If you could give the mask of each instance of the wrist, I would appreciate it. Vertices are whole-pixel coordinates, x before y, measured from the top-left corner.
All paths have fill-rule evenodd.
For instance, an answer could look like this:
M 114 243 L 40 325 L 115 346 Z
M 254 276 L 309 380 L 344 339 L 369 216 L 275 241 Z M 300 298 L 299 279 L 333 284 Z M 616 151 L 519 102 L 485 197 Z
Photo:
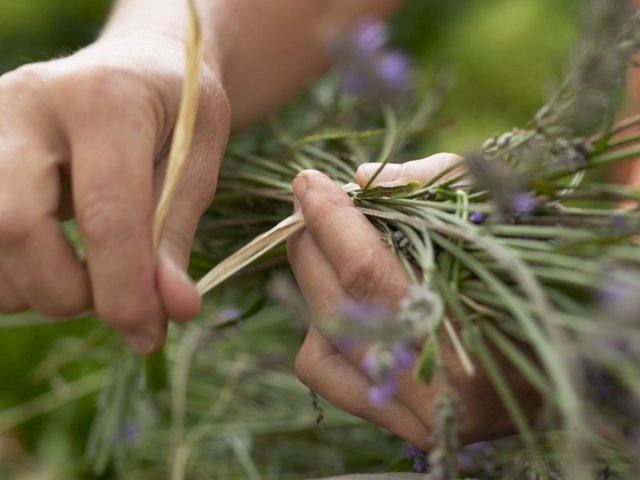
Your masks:
M 169 28 L 148 28 L 131 32 L 125 31 L 115 32 L 100 36 L 88 49 L 97 48 L 117 51 L 126 56 L 130 52 L 137 55 L 141 52 L 145 52 L 150 56 L 156 57 L 158 62 L 165 65 L 170 65 L 180 61 L 180 68 L 184 67 L 187 43 L 187 32 L 185 26 L 184 30 Z M 212 76 L 218 79 L 222 79 L 221 63 L 217 54 L 216 50 L 207 46 L 204 52 L 202 69 L 204 78 Z
M 116 4 L 107 23 L 104 27 L 95 43 L 132 42 L 158 48 L 165 58 L 183 59 L 186 48 L 188 33 L 188 3 L 184 0 L 172 0 L 164 2 L 156 2 L 152 0 L 119 0 Z M 222 78 L 220 55 L 216 40 L 212 35 L 212 30 L 203 16 L 199 11 L 204 43 L 203 70 L 207 70 L 218 79 Z

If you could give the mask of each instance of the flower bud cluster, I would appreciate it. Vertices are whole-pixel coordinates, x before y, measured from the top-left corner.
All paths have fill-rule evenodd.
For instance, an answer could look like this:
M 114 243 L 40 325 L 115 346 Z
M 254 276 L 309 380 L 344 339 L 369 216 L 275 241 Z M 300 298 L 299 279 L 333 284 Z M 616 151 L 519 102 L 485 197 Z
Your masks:
M 369 100 L 381 101 L 396 104 L 404 100 L 411 88 L 411 70 L 409 58 L 404 52 L 387 47 L 389 33 L 385 24 L 379 21 L 368 19 L 364 19 L 356 25 L 349 35 L 334 44 L 333 50 L 342 68 L 342 80 L 343 88 L 349 93 L 357 95 Z

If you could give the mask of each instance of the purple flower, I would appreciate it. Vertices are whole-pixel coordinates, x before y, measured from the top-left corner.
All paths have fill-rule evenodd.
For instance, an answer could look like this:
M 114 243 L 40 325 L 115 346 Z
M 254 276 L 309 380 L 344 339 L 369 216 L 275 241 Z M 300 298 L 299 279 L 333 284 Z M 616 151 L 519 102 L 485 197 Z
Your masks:
M 382 302 L 349 302 L 344 308 L 342 312 L 342 317 L 362 325 L 374 325 L 382 322 L 391 316 L 390 311 L 388 306 Z
M 374 54 L 383 48 L 387 42 L 389 35 L 387 27 L 384 23 L 370 19 L 362 19 L 355 27 L 352 32 L 351 39 L 355 47 L 363 54 Z
M 396 370 L 405 370 L 411 368 L 415 362 L 413 350 L 410 345 L 402 342 L 398 342 L 395 346 L 393 350 L 394 366 Z
M 636 324 L 640 322 L 640 276 L 635 275 L 631 270 L 617 269 L 604 275 L 599 297 L 599 302 L 602 309 L 608 314 L 620 321 Z
M 515 196 L 512 202 L 511 206 L 512 210 L 515 215 L 520 216 L 529 215 L 535 212 L 538 207 L 538 201 L 536 197 L 529 193 L 520 193 Z
M 493 478 L 493 474 L 495 470 L 495 460 L 494 456 L 495 450 L 488 442 L 481 441 L 473 444 L 467 445 L 458 456 L 458 467 L 465 473 L 472 473 L 476 475 L 483 475 L 479 478 Z
M 409 90 L 411 81 L 410 74 L 410 61 L 407 55 L 403 52 L 396 50 L 381 54 L 377 62 L 377 73 L 379 78 L 383 84 L 392 91 L 402 93 Z
M 470 213 L 469 217 L 469 221 L 470 221 L 475 224 L 482 224 L 486 218 L 486 215 L 482 212 L 478 211 L 474 211 Z
M 378 408 L 383 408 L 387 406 L 390 400 L 394 397 L 397 392 L 397 385 L 394 378 L 393 377 L 386 379 L 383 383 L 375 384 L 370 388 L 368 393 L 371 404 Z
M 222 310 L 218 312 L 218 317 L 221 322 L 229 322 L 237 320 L 241 318 L 242 314 L 242 310 L 236 307 L 231 307 Z
M 344 70 L 342 77 L 342 85 L 345 91 L 351 94 L 358 95 L 364 94 L 367 90 L 368 86 L 368 82 L 364 75 L 354 69 L 352 70 Z
M 345 41 L 341 42 L 336 51 L 337 56 L 341 59 L 342 67 L 342 80 L 343 88 L 348 92 L 373 100 L 382 100 L 396 103 L 400 100 L 409 92 L 411 85 L 410 62 L 408 56 L 403 52 L 387 48 L 388 32 L 384 23 L 368 19 L 360 22 Z
M 468 444 L 466 448 L 473 452 L 481 454 L 486 453 L 490 453 L 492 450 L 491 446 L 485 441 L 481 441 L 469 445 Z
M 627 225 L 627 222 L 625 217 L 624 216 L 614 212 L 611 216 L 611 224 L 613 228 L 618 229 L 625 229 Z
M 133 443 L 137 440 L 141 433 L 141 428 L 137 423 L 133 422 L 129 422 L 124 426 L 123 436 L 124 440 L 128 443 Z
M 142 433 L 142 429 L 138 422 L 132 420 L 127 422 L 120 427 L 119 431 L 114 433 L 111 439 L 113 445 L 122 443 L 129 444 L 135 444 L 139 439 Z
M 365 373 L 370 376 L 375 376 L 379 370 L 379 361 L 376 354 L 375 350 L 373 348 L 369 348 L 363 359 L 362 364 L 362 368 Z
M 369 347 L 362 361 L 362 370 L 377 384 L 389 389 L 394 382 L 394 377 L 398 372 L 412 367 L 414 363 L 414 355 L 410 344 L 403 342 L 397 342 L 391 346 L 376 343 Z
M 421 449 L 413 445 L 407 445 L 404 450 L 405 454 L 413 461 L 412 467 L 414 472 L 419 473 L 426 473 L 428 469 L 428 462 L 427 453 Z

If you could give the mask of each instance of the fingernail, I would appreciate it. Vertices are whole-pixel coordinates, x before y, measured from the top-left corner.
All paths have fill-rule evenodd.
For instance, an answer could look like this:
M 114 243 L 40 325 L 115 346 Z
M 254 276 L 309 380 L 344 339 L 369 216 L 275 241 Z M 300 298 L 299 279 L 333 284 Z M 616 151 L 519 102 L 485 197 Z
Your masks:
M 150 354 L 160 346 L 160 342 L 156 338 L 152 336 L 147 333 L 141 332 L 130 334 L 125 336 L 125 339 L 130 346 L 138 353 L 144 355 Z
M 292 183 L 293 186 L 294 196 L 297 197 L 298 202 L 302 203 L 309 190 L 313 187 L 312 183 L 317 179 L 322 177 L 322 173 L 316 170 L 305 170 L 297 175 L 294 179 Z
M 293 190 L 294 196 L 294 207 L 297 201 L 298 205 L 303 201 L 308 189 L 308 179 L 304 173 L 304 172 L 297 175 L 294 179 L 292 183 Z
M 300 212 L 301 208 L 300 201 L 299 201 L 297 196 L 295 194 L 293 197 L 293 214 Z
M 400 176 L 401 172 L 401 165 L 394 163 L 387 163 L 376 179 L 387 181 L 391 181 L 396 180 Z M 361 167 L 365 177 L 368 181 L 381 167 L 381 163 L 364 163 Z

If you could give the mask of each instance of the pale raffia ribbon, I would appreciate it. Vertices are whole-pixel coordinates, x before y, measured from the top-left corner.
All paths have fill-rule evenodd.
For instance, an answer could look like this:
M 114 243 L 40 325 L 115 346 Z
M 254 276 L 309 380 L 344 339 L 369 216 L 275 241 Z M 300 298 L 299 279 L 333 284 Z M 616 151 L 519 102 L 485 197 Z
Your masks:
M 246 266 L 283 242 L 292 235 L 303 228 L 305 224 L 304 219 L 301 213 L 294 213 L 268 231 L 260 235 L 221 262 L 208 273 L 196 284 L 196 288 L 200 295 L 204 295 Z M 341 188 L 347 193 L 358 189 L 359 187 L 352 183 L 348 183 Z
M 197 282 L 196 288 L 200 295 L 204 295 L 234 274 L 257 259 L 264 254 L 284 241 L 289 237 L 304 227 L 304 219 L 301 213 L 297 213 L 287 218 L 268 231 L 260 235 L 221 262 Z
M 187 43 L 186 49 L 187 63 L 180 105 L 174 133 L 162 192 L 156 210 L 153 228 L 153 252 L 157 253 L 171 205 L 175 196 L 187 162 L 193 137 L 199 101 L 200 87 L 200 76 L 203 53 L 203 42 L 202 33 L 195 5 L 193 0 L 189 0 Z

